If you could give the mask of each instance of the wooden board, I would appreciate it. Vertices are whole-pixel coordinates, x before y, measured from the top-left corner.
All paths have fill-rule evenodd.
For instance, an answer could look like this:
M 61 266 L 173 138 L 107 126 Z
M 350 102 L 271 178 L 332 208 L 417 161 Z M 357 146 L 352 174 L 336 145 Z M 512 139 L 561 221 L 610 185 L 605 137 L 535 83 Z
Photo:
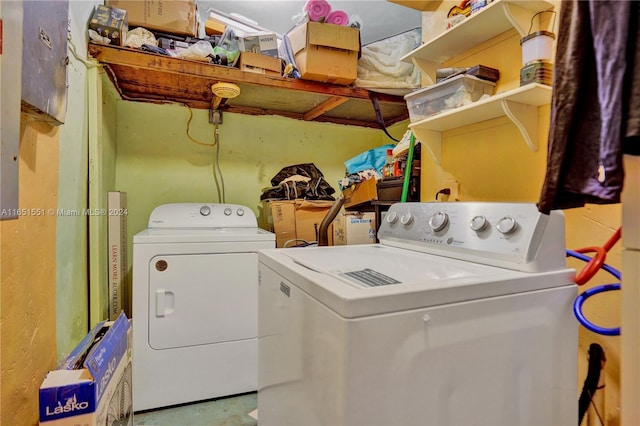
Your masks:
M 276 76 L 268 76 L 204 62 L 174 58 L 128 48 L 89 43 L 89 54 L 103 64 L 120 96 L 125 100 L 160 103 L 167 102 L 177 102 L 199 109 L 210 109 L 214 98 L 210 85 L 223 81 L 237 84 L 241 88 L 240 96 L 224 101 L 222 107 L 225 111 L 251 115 L 278 115 L 301 120 L 330 122 L 341 124 L 377 128 L 381 127 L 378 121 L 372 98 L 376 97 L 386 127 L 409 118 L 404 97 L 372 92 L 365 89 Z

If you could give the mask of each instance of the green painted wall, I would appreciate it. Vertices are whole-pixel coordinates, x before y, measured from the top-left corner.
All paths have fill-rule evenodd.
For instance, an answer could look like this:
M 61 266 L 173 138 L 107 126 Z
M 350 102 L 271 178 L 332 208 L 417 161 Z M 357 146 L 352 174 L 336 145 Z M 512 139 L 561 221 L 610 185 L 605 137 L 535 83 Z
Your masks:
M 116 189 L 128 192 L 128 237 L 131 245 L 133 235 L 146 227 L 149 216 L 154 207 L 165 203 L 188 202 L 219 202 L 212 169 L 215 159 L 215 148 L 200 145 L 190 140 L 186 133 L 189 111 L 186 107 L 175 105 L 155 105 L 122 101 L 118 103 L 117 132 Z M 271 186 L 269 181 L 282 167 L 312 161 L 323 173 L 328 182 L 338 191 L 337 181 L 345 175 L 344 161 L 362 152 L 390 141 L 381 130 L 322 123 L 312 123 L 273 116 L 249 116 L 228 113 L 219 127 L 219 164 L 224 178 L 226 202 L 249 206 L 261 220 L 260 199 L 262 189 Z M 189 133 L 198 142 L 210 144 L 214 142 L 214 126 L 208 122 L 208 110 L 194 110 Z M 389 131 L 399 139 L 407 128 L 405 123 L 396 125 Z
M 89 89 L 89 101 L 88 113 L 90 121 L 89 144 L 89 206 L 92 211 L 105 210 L 107 202 L 107 192 L 115 189 L 117 114 L 117 96 L 104 71 L 96 72 L 92 71 L 88 79 Z M 89 305 L 90 321 L 91 325 L 108 318 L 108 271 L 107 244 L 107 216 L 91 215 L 89 219 L 90 287 L 90 301 Z
M 93 7 L 93 2 L 71 2 L 69 10 L 71 24 L 71 39 L 68 44 L 78 53 L 78 58 L 71 54 L 67 74 L 69 84 L 68 91 L 65 124 L 60 126 L 59 161 L 58 209 L 73 211 L 80 211 L 87 208 L 88 176 L 88 163 L 87 66 L 92 67 L 83 62 L 86 56 L 85 27 L 86 19 Z M 86 333 L 88 328 L 88 260 L 87 245 L 88 219 L 85 215 L 73 216 L 57 215 L 56 228 L 56 297 L 57 355 L 60 360 L 73 349 Z

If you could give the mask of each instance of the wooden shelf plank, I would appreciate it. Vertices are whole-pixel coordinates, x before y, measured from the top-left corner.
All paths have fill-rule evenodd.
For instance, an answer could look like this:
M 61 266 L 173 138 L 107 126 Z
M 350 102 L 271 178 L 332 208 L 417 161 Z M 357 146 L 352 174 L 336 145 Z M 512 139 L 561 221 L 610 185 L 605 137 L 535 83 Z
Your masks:
M 303 120 L 309 120 L 376 128 L 380 127 L 371 99 L 373 93 L 366 89 L 246 72 L 234 68 L 197 61 L 174 58 L 128 48 L 91 43 L 88 47 L 89 55 L 105 65 L 112 80 L 123 99 L 147 102 L 177 102 L 199 109 L 209 109 L 214 101 L 210 86 L 221 81 L 239 84 L 242 94 L 225 102 L 224 107 L 226 111 L 254 115 L 278 115 Z M 375 92 L 386 127 L 408 118 L 406 103 L 403 97 Z

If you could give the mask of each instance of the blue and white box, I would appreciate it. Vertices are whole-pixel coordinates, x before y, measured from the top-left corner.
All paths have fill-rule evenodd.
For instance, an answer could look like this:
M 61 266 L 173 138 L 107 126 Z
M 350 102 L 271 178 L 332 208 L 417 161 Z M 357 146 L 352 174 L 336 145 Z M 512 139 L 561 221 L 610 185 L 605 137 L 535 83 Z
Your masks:
M 40 424 L 49 426 L 70 425 L 76 426 L 103 425 L 133 425 L 132 382 L 131 363 L 130 324 L 125 314 L 121 313 L 115 321 L 99 323 L 63 361 L 58 369 L 48 373 L 39 390 Z

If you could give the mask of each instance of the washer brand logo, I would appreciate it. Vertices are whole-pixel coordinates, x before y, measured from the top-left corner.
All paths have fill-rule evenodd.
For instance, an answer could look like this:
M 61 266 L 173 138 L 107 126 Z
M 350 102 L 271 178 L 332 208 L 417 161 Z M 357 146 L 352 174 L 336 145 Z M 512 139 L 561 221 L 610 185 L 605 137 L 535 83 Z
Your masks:
M 282 292 L 288 297 L 290 297 L 290 287 L 285 284 L 286 283 L 281 282 L 280 284 L 280 288 L 281 292 Z
M 53 408 L 48 406 L 46 408 L 46 416 L 56 415 L 64 413 L 68 413 L 80 410 L 86 410 L 89 406 L 88 402 L 77 402 L 77 397 L 74 393 L 73 397 L 67 399 L 64 407 L 58 400 L 58 405 Z

